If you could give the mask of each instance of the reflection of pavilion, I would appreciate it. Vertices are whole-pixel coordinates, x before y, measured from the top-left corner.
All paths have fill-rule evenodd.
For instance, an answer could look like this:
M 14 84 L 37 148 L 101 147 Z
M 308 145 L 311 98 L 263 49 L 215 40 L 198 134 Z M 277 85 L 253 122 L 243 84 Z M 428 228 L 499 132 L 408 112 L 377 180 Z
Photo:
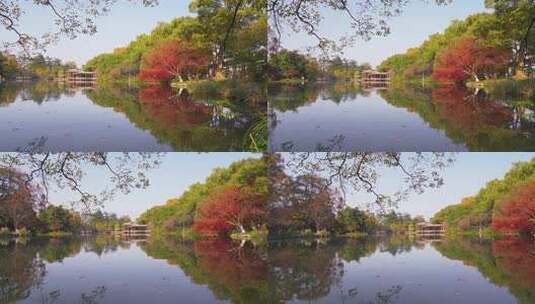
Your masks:
M 150 230 L 148 226 L 147 225 L 143 225 L 131 223 L 126 223 L 122 225 L 121 230 L 121 235 L 134 238 L 137 237 L 145 237 L 150 235 Z
M 390 82 L 391 76 L 391 72 L 382 72 L 371 70 L 366 70 L 361 73 L 360 77 L 361 81 L 361 85 L 364 90 L 381 90 L 388 89 Z
M 370 82 L 372 83 L 363 82 L 361 85 L 362 89 L 365 91 L 383 90 L 387 90 L 389 87 L 389 82 Z
M 70 84 L 83 85 L 95 85 L 97 76 L 96 72 L 88 71 L 84 71 L 76 69 L 71 69 L 66 72 L 65 77 L 65 81 Z

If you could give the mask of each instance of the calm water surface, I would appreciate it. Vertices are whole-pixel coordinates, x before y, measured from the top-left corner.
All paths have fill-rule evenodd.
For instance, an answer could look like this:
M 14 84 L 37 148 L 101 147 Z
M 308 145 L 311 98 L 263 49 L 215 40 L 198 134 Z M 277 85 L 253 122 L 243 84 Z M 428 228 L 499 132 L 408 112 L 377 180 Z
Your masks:
M 142 241 L 129 241 L 100 237 L 87 239 L 57 239 L 25 241 L 4 240 L 0 244 L 0 303 L 212 303 L 216 302 L 235 303 L 426 303 L 535 303 L 535 244 L 523 240 L 513 239 L 486 241 L 465 239 L 444 241 L 420 241 L 404 239 L 373 239 L 354 241 L 275 242 L 265 246 L 242 245 L 221 240 L 206 240 L 187 242 L 171 239 L 150 239 Z
M 535 151 L 535 108 L 531 102 L 520 100 L 490 100 L 481 90 L 476 94 L 465 89 L 453 87 L 437 88 L 423 88 L 413 87 L 378 89 L 368 89 L 345 84 L 326 84 L 302 87 L 274 86 L 269 89 L 270 107 L 270 148 L 274 151 L 414 151 Z
M 242 103 L 225 100 L 215 103 L 191 96 L 185 91 L 181 92 L 159 87 L 140 90 L 129 90 L 110 88 L 93 88 L 87 89 L 62 87 L 48 83 L 36 83 L 32 84 L 12 84 L 0 86 L 0 151 L 26 150 L 31 149 L 45 151 L 223 151 L 244 150 L 243 142 L 247 132 L 253 122 L 251 115 L 255 110 Z

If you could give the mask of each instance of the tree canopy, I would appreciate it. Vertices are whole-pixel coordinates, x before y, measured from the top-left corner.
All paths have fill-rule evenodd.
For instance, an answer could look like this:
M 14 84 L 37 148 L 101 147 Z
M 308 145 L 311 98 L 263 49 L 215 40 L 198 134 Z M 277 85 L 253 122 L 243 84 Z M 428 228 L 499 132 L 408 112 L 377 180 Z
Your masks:
M 502 179 L 496 179 L 489 182 L 473 197 L 466 198 L 459 204 L 449 206 L 441 210 L 434 215 L 432 220 L 436 222 L 448 224 L 450 230 L 455 231 L 468 231 L 488 228 L 492 227 L 499 231 L 520 233 L 529 231 L 534 211 L 530 198 L 532 189 L 535 182 L 535 159 L 525 162 L 516 163 Z
M 0 154 L 0 167 L 21 172 L 20 178 L 27 184 L 32 183 L 39 187 L 43 194 L 45 201 L 48 201 L 48 192 L 57 189 L 69 189 L 79 195 L 78 203 L 87 211 L 100 206 L 111 198 L 118 192 L 126 194 L 135 189 L 144 189 L 151 185 L 146 173 L 160 164 L 160 153 L 103 153 L 99 152 L 83 153 L 64 152 L 60 153 L 37 153 L 33 150 L 40 147 L 29 147 L 29 151 Z M 83 181 L 89 167 L 100 169 L 100 173 L 109 176 L 109 186 L 99 192 L 90 190 Z
M 392 55 L 380 64 L 379 69 L 395 72 L 396 78 L 412 79 L 424 76 L 429 77 L 435 72 L 436 78 L 449 81 L 466 80 L 468 76 L 473 79 L 512 76 L 522 77 L 533 73 L 533 63 L 530 59 L 534 53 L 535 19 L 535 3 L 529 0 L 523 1 L 501 1 L 487 0 L 484 4 L 494 12 L 474 14 L 463 20 L 455 20 L 441 33 L 437 33 L 432 35 L 418 47 L 409 49 L 403 54 Z M 483 69 L 474 74 L 473 66 L 478 66 Z M 447 67 L 453 63 L 455 67 Z M 465 75 L 461 77 L 462 70 Z M 452 59 L 463 59 L 457 61 Z
M 247 229 L 256 228 L 262 221 L 263 215 L 266 209 L 266 198 L 268 190 L 266 164 L 264 159 L 246 159 L 234 163 L 227 168 L 220 168 L 214 169 L 211 175 L 207 177 L 204 183 L 197 183 L 192 185 L 180 197 L 168 200 L 165 205 L 154 207 L 148 210 L 138 217 L 138 222 L 148 224 L 156 231 L 165 229 L 170 232 L 177 231 L 181 228 L 188 229 L 196 222 L 196 230 L 203 233 L 227 235 L 233 231 L 238 232 Z
M 165 48 L 164 53 L 170 54 L 173 49 L 178 52 L 180 44 L 189 55 L 196 54 L 203 54 L 206 58 L 202 65 L 214 78 L 216 73 L 225 74 L 235 77 L 247 77 L 260 78 L 265 66 L 267 50 L 267 20 L 265 9 L 262 5 L 263 1 L 227 0 L 198 0 L 190 2 L 190 11 L 197 16 L 191 17 L 180 17 L 168 22 L 161 22 L 150 34 L 143 34 L 139 36 L 125 47 L 116 48 L 112 53 L 98 55 L 84 65 L 84 69 L 97 71 L 103 80 L 110 80 L 122 77 L 137 76 L 144 65 L 151 68 L 151 57 L 165 55 L 159 54 Z M 171 41 L 176 42 L 176 46 L 172 48 Z

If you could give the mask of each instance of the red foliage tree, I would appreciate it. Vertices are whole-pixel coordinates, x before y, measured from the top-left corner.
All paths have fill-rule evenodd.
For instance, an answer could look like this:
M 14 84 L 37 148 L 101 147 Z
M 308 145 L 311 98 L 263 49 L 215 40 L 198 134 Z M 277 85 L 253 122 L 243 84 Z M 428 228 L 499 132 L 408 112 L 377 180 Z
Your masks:
M 472 77 L 477 81 L 486 76 L 496 74 L 503 71 L 508 59 L 508 52 L 493 47 L 485 45 L 474 38 L 467 37 L 458 39 L 442 52 L 438 56 L 434 67 L 433 78 L 440 81 L 445 81 L 462 82 L 467 80 Z
M 252 228 L 257 223 L 261 223 L 267 212 L 264 199 L 245 194 L 239 187 L 229 187 L 210 196 L 202 205 L 199 209 L 198 215 L 194 222 L 193 229 L 198 232 L 208 234 L 217 234 L 222 235 L 227 234 L 234 230 L 246 233 L 246 229 Z
M 178 79 L 182 80 L 197 77 L 206 70 L 210 58 L 203 52 L 195 49 L 182 46 L 180 42 L 176 41 L 168 41 L 162 43 L 143 57 L 143 63 L 140 71 L 139 78 L 145 81 L 154 81 L 156 82 L 169 81 L 173 79 Z
M 0 167 L 0 227 L 6 226 L 14 230 L 29 226 L 35 222 L 36 218 L 36 211 L 44 207 L 46 203 L 41 194 L 40 189 L 27 181 L 27 177 L 22 173 L 12 169 Z
M 497 231 L 509 233 L 527 233 L 535 236 L 535 184 L 530 184 L 517 190 L 515 194 L 503 201 L 499 208 L 499 212 L 494 216 L 492 226 Z

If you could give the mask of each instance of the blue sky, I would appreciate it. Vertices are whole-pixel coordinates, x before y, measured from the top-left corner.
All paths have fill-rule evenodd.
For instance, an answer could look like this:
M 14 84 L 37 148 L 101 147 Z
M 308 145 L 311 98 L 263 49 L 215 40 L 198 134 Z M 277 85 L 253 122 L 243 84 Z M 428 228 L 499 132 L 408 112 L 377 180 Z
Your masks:
M 418 46 L 430 35 L 437 32 L 442 32 L 454 19 L 463 19 L 471 14 L 486 11 L 483 0 L 455 0 L 447 6 L 438 6 L 431 0 L 414 0 L 404 10 L 401 15 L 393 18 L 390 23 L 391 33 L 388 37 L 375 37 L 370 41 L 359 40 L 356 45 L 345 50 L 344 56 L 361 62 L 368 62 L 375 66 L 380 64 L 382 60 L 393 54 L 402 53 L 409 48 Z M 324 19 L 321 32 L 327 37 L 335 38 L 350 31 L 347 19 L 341 17 L 341 13 L 323 10 L 322 15 Z M 289 34 L 282 37 L 282 46 L 289 49 L 305 50 L 307 46 L 312 46 L 316 41 L 303 33 L 288 32 Z
M 144 7 L 141 0 L 119 1 L 106 16 L 101 17 L 97 21 L 98 32 L 91 36 L 81 36 L 75 40 L 63 39 L 56 45 L 51 47 L 46 51 L 48 56 L 59 58 L 65 61 L 75 61 L 80 65 L 98 54 L 110 52 L 115 48 L 124 46 L 141 34 L 150 32 L 159 22 L 172 20 L 177 17 L 190 15 L 188 8 L 190 1 L 184 0 L 159 0 L 159 5 L 155 7 Z M 22 30 L 34 34 L 41 34 L 54 28 L 52 20 L 53 15 L 44 8 L 37 9 L 30 3 L 34 1 L 21 1 L 26 13 L 19 22 Z M 0 31 L 0 41 L 12 41 L 16 38 L 12 33 L 8 32 L 2 27 Z
M 175 198 L 185 191 L 191 185 L 197 182 L 202 182 L 209 176 L 213 169 L 220 167 L 227 167 L 235 161 L 251 157 L 260 157 L 262 154 L 240 153 L 170 153 L 163 156 L 161 165 L 148 173 L 151 185 L 149 188 L 142 190 L 136 190 L 127 195 L 117 194 L 113 201 L 105 203 L 105 210 L 109 212 L 113 212 L 119 215 L 128 215 L 132 217 L 136 217 L 148 208 L 158 205 L 164 204 L 167 199 Z M 104 170 L 100 169 L 89 169 L 82 185 L 93 193 L 98 193 L 106 187 L 106 183 L 109 179 L 103 174 Z M 75 193 L 68 190 L 60 190 L 57 192 L 49 194 L 49 200 L 55 204 L 63 204 L 70 207 L 69 202 L 79 198 Z
M 444 182 L 444 186 L 435 190 L 430 190 L 421 195 L 412 195 L 409 200 L 401 203 L 398 212 L 406 212 L 412 215 L 424 215 L 427 219 L 443 207 L 460 202 L 462 198 L 476 194 L 488 182 L 497 178 L 502 178 L 515 162 L 526 161 L 535 157 L 535 153 L 460 153 L 456 155 L 456 162 L 450 167 L 443 171 Z M 392 193 L 399 189 L 399 175 L 389 171 L 385 171 L 381 180 L 380 186 L 383 193 Z M 368 200 L 369 196 L 361 194 L 350 194 L 347 199 L 349 204 L 355 206 L 355 202 Z

